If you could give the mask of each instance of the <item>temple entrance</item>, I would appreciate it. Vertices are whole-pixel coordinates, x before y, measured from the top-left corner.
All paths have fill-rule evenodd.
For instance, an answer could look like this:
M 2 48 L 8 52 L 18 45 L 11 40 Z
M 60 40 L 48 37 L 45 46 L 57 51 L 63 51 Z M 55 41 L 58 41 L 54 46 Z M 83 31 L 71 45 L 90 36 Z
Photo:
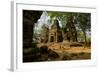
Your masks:
M 54 36 L 51 36 L 50 42 L 54 42 Z

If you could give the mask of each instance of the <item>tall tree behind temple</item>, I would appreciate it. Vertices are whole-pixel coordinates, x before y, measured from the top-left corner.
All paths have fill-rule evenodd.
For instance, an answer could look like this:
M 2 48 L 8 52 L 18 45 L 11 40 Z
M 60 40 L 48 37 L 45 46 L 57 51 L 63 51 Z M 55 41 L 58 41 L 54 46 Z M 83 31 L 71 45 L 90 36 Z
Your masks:
M 77 42 L 77 33 L 75 25 L 76 21 L 75 23 L 74 16 L 75 16 L 74 13 L 70 13 L 68 17 L 66 25 L 64 29 L 64 32 L 66 36 L 63 38 L 66 38 L 68 41 Z
M 85 42 L 87 42 L 86 37 L 86 32 L 89 31 L 87 32 L 91 31 L 91 14 L 89 13 L 79 13 L 77 18 L 77 22 L 79 25 L 79 29 L 80 27 L 84 35 Z

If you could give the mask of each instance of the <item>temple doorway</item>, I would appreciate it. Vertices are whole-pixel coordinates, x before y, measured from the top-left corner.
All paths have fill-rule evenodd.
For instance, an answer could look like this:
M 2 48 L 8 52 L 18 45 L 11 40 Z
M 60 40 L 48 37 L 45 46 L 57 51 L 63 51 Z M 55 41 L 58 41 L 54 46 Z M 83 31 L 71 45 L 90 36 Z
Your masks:
M 51 36 L 50 42 L 54 42 L 54 36 Z

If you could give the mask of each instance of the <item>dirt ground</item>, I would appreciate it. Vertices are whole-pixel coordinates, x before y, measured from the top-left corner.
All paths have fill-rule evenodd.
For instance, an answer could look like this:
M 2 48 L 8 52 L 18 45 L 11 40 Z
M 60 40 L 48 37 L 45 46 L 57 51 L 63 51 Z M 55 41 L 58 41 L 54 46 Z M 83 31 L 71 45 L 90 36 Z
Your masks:
M 84 46 L 80 45 L 76 46 L 70 46 L 70 44 L 68 43 L 47 43 L 43 44 L 45 43 L 39 43 L 41 44 L 37 44 L 37 48 L 31 48 L 30 47 L 29 52 L 24 50 L 23 58 L 23 62 L 34 62 L 49 61 L 54 61 L 69 60 L 84 60 L 91 59 L 91 48 L 88 46 Z
M 40 47 L 45 45 L 49 47 L 47 48 L 50 49 L 56 52 L 56 54 L 57 52 L 60 57 L 55 59 L 56 60 L 80 60 L 91 59 L 91 47 L 87 46 L 70 46 L 70 43 L 48 43 L 46 44 L 39 44 L 36 46 Z
M 76 46 L 78 47 L 72 46 L 73 47 L 68 46 L 71 44 L 65 43 L 46 43 L 48 44 L 40 43 L 42 44 L 37 44 L 38 47 L 44 46 L 45 45 L 49 47 L 47 48 L 57 52 L 65 52 L 74 53 L 78 53 L 82 52 L 89 53 L 91 52 L 91 47 L 85 46 Z

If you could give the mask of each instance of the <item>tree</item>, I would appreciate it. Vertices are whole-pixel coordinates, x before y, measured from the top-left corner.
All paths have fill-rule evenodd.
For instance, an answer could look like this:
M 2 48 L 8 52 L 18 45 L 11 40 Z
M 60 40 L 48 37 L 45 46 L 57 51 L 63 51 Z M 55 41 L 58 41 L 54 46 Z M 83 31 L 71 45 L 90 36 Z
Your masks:
M 77 22 L 78 25 L 79 23 L 79 29 L 80 27 L 83 32 L 85 41 L 86 42 L 87 42 L 86 37 L 86 33 L 87 31 L 91 31 L 90 26 L 91 28 L 91 14 L 89 13 L 78 13 Z
M 67 38 L 68 40 L 73 42 L 77 42 L 77 31 L 75 26 L 74 13 L 71 13 L 67 21 L 67 22 L 64 32 L 65 30 L 65 35 L 67 32 Z

